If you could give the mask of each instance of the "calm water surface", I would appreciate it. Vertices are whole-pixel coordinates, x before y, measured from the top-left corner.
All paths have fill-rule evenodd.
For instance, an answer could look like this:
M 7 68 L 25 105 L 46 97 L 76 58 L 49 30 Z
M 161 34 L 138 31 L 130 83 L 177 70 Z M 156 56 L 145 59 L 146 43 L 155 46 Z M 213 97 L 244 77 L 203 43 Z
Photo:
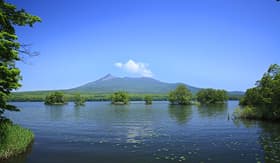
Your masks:
M 231 116 L 234 110 L 238 105 L 238 101 L 230 101 L 224 105 L 198 106 L 172 106 L 165 102 L 154 102 L 153 105 L 147 106 L 140 102 L 133 102 L 129 105 L 123 106 L 114 106 L 107 102 L 89 102 L 83 107 L 76 108 L 73 103 L 63 106 L 46 106 L 42 103 L 38 102 L 32 102 L 12 103 L 22 109 L 20 113 L 10 112 L 6 112 L 6 116 L 10 118 L 16 123 L 30 129 L 35 132 L 35 140 L 29 152 L 4 162 L 15 163 L 27 162 L 36 163 L 53 163 L 60 162 L 75 163 L 79 162 L 84 163 L 95 163 L 118 162 L 122 163 L 131 162 L 139 163 L 152 162 L 216 162 L 226 163 L 235 162 L 280 162 L 280 124 L 264 122 L 232 120 Z

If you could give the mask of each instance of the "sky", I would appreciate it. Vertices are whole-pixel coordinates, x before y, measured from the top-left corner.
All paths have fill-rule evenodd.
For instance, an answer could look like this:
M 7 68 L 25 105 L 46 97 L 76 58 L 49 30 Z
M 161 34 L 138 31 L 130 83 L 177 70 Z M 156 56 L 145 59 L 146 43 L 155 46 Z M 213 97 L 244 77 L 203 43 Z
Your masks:
M 25 27 L 16 27 L 20 43 L 31 44 L 32 51 L 38 51 L 41 55 L 34 57 L 25 57 L 24 62 L 18 62 L 17 66 L 21 69 L 22 78 L 22 86 L 19 91 L 62 89 L 72 88 L 96 80 L 109 73 L 115 76 L 143 77 L 151 77 L 168 83 L 181 82 L 197 87 L 244 91 L 248 88 L 253 87 L 256 81 L 260 79 L 271 63 L 280 64 L 280 3 L 273 0 L 154 0 L 58 0 L 7 0 L 10 2 L 32 14 L 41 17 L 42 23 L 35 24 L 33 28 Z

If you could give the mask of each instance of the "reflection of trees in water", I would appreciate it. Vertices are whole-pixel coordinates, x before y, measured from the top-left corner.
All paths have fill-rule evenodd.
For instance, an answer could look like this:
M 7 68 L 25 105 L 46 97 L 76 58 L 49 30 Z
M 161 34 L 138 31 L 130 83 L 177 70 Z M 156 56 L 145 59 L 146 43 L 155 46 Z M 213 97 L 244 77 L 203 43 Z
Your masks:
M 280 125 L 276 123 L 268 123 L 260 122 L 259 125 L 261 129 L 262 127 L 262 132 L 260 135 L 260 143 L 262 146 L 264 151 L 265 157 L 265 162 L 280 162 Z
M 259 134 L 259 142 L 264 152 L 264 160 L 269 163 L 272 162 L 280 162 L 280 127 L 279 123 L 266 122 L 251 120 L 246 120 L 238 119 L 233 121 L 236 126 L 244 125 L 247 128 L 255 127 L 259 127 L 261 130 L 261 132 Z
M 74 106 L 74 115 L 76 119 L 80 119 L 81 115 L 79 114 L 81 114 L 81 110 L 83 106 Z
M 168 111 L 171 118 L 176 120 L 178 124 L 183 124 L 187 122 L 191 119 L 192 110 L 192 106 L 184 105 L 169 105 L 169 107 Z
M 62 119 L 64 106 L 62 105 L 46 105 L 46 107 L 45 107 L 47 112 L 48 112 L 49 115 L 52 120 L 60 120 Z
M 129 105 L 111 105 L 112 109 L 113 107 L 114 114 L 110 114 L 110 116 L 115 116 L 119 118 L 124 118 L 128 116 L 130 110 Z
M 247 128 L 256 127 L 257 123 L 257 121 L 251 120 L 238 119 L 234 119 L 233 122 L 235 126 L 239 127 L 243 125 Z
M 227 111 L 228 105 L 227 103 L 222 103 L 218 104 L 214 104 L 202 105 L 197 106 L 198 108 L 198 112 L 200 116 L 205 117 L 210 117 L 215 116 L 213 117 L 220 115 L 225 115 L 225 116 L 227 115 Z

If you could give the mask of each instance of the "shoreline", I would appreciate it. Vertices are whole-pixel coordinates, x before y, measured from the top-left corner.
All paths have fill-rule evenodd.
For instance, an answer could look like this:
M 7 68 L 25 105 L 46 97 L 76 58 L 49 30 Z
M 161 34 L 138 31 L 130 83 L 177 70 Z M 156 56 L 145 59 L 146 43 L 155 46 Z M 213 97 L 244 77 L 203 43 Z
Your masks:
M 34 133 L 29 129 L 24 128 L 16 124 L 14 124 L 10 122 L 1 122 L 0 125 L 1 132 L 0 143 L 0 160 L 6 160 L 13 157 L 21 154 L 26 152 L 27 150 L 31 148 L 34 141 Z

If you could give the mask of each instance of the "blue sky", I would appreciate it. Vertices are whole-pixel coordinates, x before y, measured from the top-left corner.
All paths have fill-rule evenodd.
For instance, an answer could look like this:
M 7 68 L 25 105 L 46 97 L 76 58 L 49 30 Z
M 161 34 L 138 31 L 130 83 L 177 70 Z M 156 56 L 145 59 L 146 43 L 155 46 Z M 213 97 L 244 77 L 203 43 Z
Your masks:
M 29 12 L 42 18 L 42 23 L 36 24 L 34 28 L 18 27 L 17 32 L 21 43 L 32 43 L 32 50 L 41 52 L 39 56 L 31 58 L 26 58 L 25 63 L 21 62 L 17 64 L 22 71 L 23 78 L 21 91 L 71 88 L 97 79 L 109 73 L 118 76 L 146 76 L 167 82 L 180 82 L 199 87 L 208 87 L 231 90 L 245 90 L 250 87 L 254 86 L 255 81 L 259 79 L 267 69 L 269 65 L 275 63 L 280 64 L 280 4 L 273 0 L 205 0 L 201 1 L 195 0 L 81 0 L 77 1 L 71 0 L 42 0 L 38 1 L 30 0 L 8 0 L 20 8 L 24 8 Z

